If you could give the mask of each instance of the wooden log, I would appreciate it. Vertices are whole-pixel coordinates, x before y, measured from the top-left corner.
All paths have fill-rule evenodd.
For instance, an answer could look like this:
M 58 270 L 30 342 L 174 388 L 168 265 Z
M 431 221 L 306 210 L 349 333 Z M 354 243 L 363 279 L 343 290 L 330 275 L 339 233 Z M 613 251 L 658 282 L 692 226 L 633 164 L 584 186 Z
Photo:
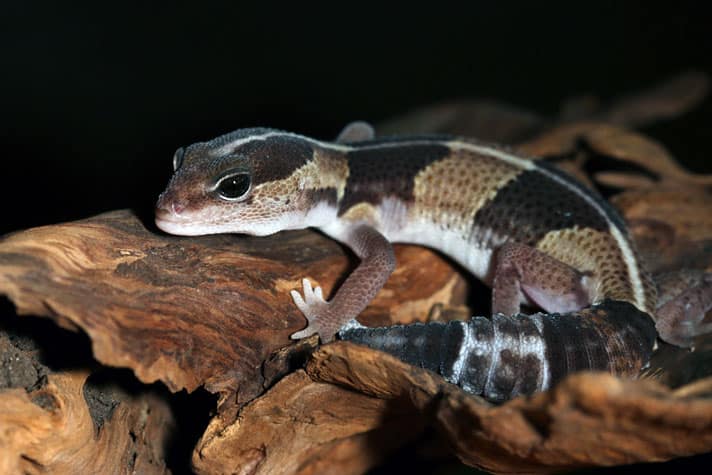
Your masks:
M 16 305 L 19 313 L 53 317 L 60 325 L 81 328 L 91 338 L 95 357 L 105 365 L 130 367 L 142 382 L 162 381 L 173 391 L 184 389 L 191 391 L 202 385 L 226 400 L 248 401 L 263 391 L 262 363 L 273 352 L 292 343 L 288 336 L 305 325 L 305 320 L 291 300 L 288 290 L 300 288 L 302 277 L 308 277 L 329 293 L 353 264 L 339 245 L 313 231 L 293 232 L 262 238 L 226 236 L 180 238 L 150 232 L 130 211 L 118 211 L 76 222 L 37 228 L 7 236 L 0 241 L 0 293 L 6 294 Z M 433 302 L 458 303 L 464 299 L 465 287 L 453 266 L 423 248 L 400 246 L 397 252 L 399 267 L 362 319 L 367 323 L 405 322 L 425 317 Z
M 98 428 L 92 418 L 85 395 L 85 384 L 89 373 L 85 370 L 48 374 L 46 384 L 29 392 L 22 388 L 0 389 L 0 474 L 19 473 L 33 474 L 48 473 L 64 474 L 89 473 L 131 473 L 168 474 L 165 463 L 165 445 L 169 439 L 173 419 L 166 401 L 147 393 L 134 396 L 124 395 L 115 401 L 116 406 Z
M 434 413 L 434 422 L 464 463 L 498 473 L 525 472 L 548 472 L 590 466 L 607 466 L 665 460 L 675 457 L 706 452 L 712 447 L 712 376 L 692 385 L 673 391 L 652 380 L 624 381 L 603 373 L 582 373 L 570 376 L 553 390 L 526 398 L 521 397 L 500 406 L 494 406 L 479 398 L 470 396 L 427 371 L 407 365 L 394 358 L 345 342 L 323 347 L 315 352 L 307 367 L 307 373 L 315 380 L 350 388 L 378 399 L 398 401 L 401 406 L 418 408 L 420 414 Z

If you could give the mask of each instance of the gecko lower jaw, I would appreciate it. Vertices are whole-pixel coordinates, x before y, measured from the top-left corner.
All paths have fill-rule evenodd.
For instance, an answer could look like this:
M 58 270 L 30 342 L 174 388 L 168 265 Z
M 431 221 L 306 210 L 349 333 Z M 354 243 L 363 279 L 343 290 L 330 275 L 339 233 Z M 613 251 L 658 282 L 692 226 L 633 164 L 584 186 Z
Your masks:
M 154 222 L 159 229 L 169 234 L 181 236 L 199 236 L 230 232 L 234 231 L 224 228 L 218 225 L 197 221 L 194 216 L 178 215 L 157 207 L 155 214 Z

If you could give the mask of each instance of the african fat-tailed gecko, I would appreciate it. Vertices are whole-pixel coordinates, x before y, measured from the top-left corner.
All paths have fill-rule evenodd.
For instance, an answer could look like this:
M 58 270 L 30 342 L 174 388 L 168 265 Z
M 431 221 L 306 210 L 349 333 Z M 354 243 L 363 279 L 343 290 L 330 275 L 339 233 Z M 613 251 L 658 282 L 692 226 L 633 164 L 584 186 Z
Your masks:
M 505 149 L 467 139 L 443 136 L 373 138 L 372 129 L 365 123 L 350 124 L 334 143 L 266 128 L 244 129 L 178 150 L 173 158 L 174 174 L 155 211 L 158 228 L 176 235 L 197 235 L 234 232 L 262 236 L 289 229 L 316 228 L 352 249 L 361 261 L 329 302 L 323 298 L 322 289 L 303 279 L 303 294 L 292 290 L 293 301 L 308 319 L 308 326 L 291 337 L 302 338 L 318 332 L 323 343 L 338 337 L 387 351 L 410 363 L 436 371 L 465 390 L 497 401 L 547 388 L 570 372 L 587 369 L 606 370 L 618 375 L 635 376 L 647 363 L 657 338 L 655 325 L 656 289 L 639 261 L 623 220 L 602 198 L 546 162 L 527 159 Z M 354 320 L 386 282 L 396 263 L 391 242 L 417 243 L 444 252 L 492 288 L 492 318 L 476 317 L 468 322 L 418 324 L 373 329 L 360 326 Z M 519 314 L 522 303 L 544 310 L 531 316 Z

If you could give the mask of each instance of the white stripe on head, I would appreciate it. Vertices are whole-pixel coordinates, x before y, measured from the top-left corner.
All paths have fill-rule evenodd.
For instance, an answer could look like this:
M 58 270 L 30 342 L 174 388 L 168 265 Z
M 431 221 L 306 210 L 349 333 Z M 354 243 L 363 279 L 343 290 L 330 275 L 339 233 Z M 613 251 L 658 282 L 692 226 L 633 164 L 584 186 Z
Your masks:
M 227 143 L 212 151 L 213 154 L 217 156 L 230 154 L 236 149 L 241 146 L 254 141 L 264 141 L 272 137 L 287 137 L 301 140 L 318 145 L 322 148 L 347 152 L 361 147 L 356 147 L 328 142 L 323 142 L 309 137 L 294 133 L 276 130 L 270 131 L 239 138 Z
M 290 137 L 306 141 L 319 146 L 325 149 L 346 152 L 357 150 L 367 150 L 385 148 L 395 148 L 403 146 L 428 145 L 434 143 L 439 143 L 454 150 L 465 150 L 497 158 L 523 169 L 530 170 L 537 168 L 533 161 L 507 152 L 499 148 L 457 140 L 439 139 L 424 139 L 420 138 L 397 140 L 380 143 L 349 145 L 322 141 L 294 133 L 276 130 L 270 131 L 239 138 L 223 145 L 213 151 L 214 155 L 223 155 L 231 153 L 237 148 L 249 142 L 266 140 L 272 137 Z
M 280 136 L 285 136 L 296 137 L 304 139 L 306 137 L 299 136 L 299 135 L 281 131 L 271 131 L 262 133 L 239 138 L 227 143 L 210 152 L 214 155 L 218 156 L 227 155 L 233 152 L 234 150 L 243 145 L 255 141 L 264 141 L 271 137 Z

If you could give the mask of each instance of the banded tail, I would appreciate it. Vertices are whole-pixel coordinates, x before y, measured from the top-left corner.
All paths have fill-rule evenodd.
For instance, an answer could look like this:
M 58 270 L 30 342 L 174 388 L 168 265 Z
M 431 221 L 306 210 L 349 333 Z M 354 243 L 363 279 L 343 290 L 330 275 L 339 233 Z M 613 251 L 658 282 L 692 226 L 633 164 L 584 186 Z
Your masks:
M 375 328 L 353 325 L 344 327 L 338 334 L 341 339 L 370 347 L 393 355 L 407 363 L 437 372 L 449 382 L 457 385 L 467 392 L 495 401 L 502 401 L 548 389 L 572 372 L 586 370 L 599 370 L 626 377 L 635 377 L 649 361 L 657 336 L 653 319 L 628 302 L 607 300 L 577 312 L 510 316 L 495 315 L 490 319 L 477 316 L 466 322 L 461 321 L 421 323 Z

